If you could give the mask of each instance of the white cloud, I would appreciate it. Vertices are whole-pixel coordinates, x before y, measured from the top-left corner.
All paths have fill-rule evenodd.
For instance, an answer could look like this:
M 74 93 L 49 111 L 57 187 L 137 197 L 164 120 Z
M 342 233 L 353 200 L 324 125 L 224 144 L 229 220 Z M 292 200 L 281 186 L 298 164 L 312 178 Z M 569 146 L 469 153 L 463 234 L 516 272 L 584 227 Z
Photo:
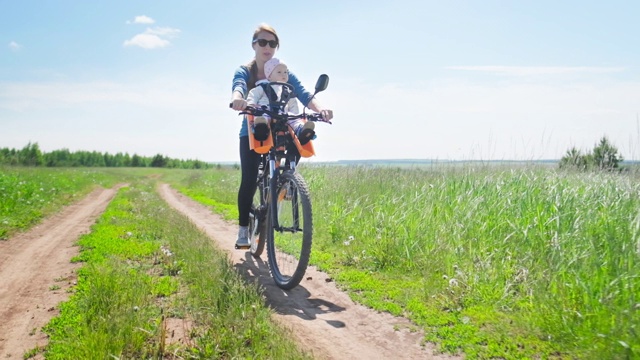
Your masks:
M 9 48 L 13 51 L 19 51 L 22 47 L 23 46 L 14 41 L 11 41 L 8 45 Z
M 147 49 L 163 48 L 169 45 L 171 43 L 167 40 L 163 39 L 156 35 L 144 33 L 136 35 L 131 39 L 125 41 L 123 45 L 126 47 L 131 46 L 138 46 L 142 48 Z
M 155 23 L 155 20 L 147 16 L 143 15 L 139 16 L 136 16 L 133 21 L 127 21 L 128 24 L 132 24 L 130 23 L 137 24 L 151 24 Z
M 500 75 L 517 76 L 546 75 L 575 74 L 573 73 L 590 73 L 594 74 L 621 72 L 626 69 L 623 67 L 594 67 L 582 66 L 578 67 L 546 66 L 449 66 L 444 69 L 453 70 L 469 71 L 491 73 Z
M 146 49 L 150 49 L 163 48 L 168 46 L 172 43 L 167 39 L 171 39 L 177 37 L 181 30 L 168 27 L 157 27 L 155 28 L 148 28 L 144 33 L 138 34 L 123 43 L 123 46 L 127 47 L 132 46 L 137 46 Z
M 165 36 L 171 38 L 176 37 L 181 31 L 178 29 L 176 29 L 168 27 L 158 27 L 154 28 L 150 28 L 146 30 L 146 33 L 159 36 Z

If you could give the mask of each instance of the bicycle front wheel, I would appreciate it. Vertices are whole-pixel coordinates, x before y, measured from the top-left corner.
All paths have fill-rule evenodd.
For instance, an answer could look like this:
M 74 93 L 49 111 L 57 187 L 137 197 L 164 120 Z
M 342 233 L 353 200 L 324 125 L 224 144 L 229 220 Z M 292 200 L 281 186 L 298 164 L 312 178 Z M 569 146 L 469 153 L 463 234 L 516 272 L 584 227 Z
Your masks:
M 259 183 L 255 193 L 250 213 L 249 221 L 250 241 L 250 252 L 253 257 L 259 258 L 263 252 L 265 244 L 266 235 L 267 231 L 266 216 L 265 196 L 263 187 L 261 183 Z
M 276 211 L 277 227 L 273 227 L 272 216 L 273 206 L 269 206 L 268 222 L 271 228 L 268 232 L 268 260 L 272 276 L 278 287 L 287 290 L 291 289 L 299 284 L 303 277 L 309 262 L 313 231 L 311 202 L 308 188 L 302 176 L 298 173 L 284 172 L 281 176 L 274 201 L 277 201 Z

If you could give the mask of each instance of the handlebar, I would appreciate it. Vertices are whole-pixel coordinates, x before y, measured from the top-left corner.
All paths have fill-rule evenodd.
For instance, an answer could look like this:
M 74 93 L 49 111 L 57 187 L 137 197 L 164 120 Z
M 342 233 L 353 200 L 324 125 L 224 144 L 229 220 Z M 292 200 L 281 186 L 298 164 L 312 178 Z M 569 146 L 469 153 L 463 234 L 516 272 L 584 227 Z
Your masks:
M 285 121 L 299 119 L 305 119 L 309 121 L 320 122 L 325 122 L 329 124 L 333 124 L 329 120 L 325 120 L 323 116 L 319 113 L 315 113 L 307 114 L 303 113 L 298 115 L 282 114 L 269 110 L 264 106 L 260 108 L 248 105 L 245 109 L 239 112 L 240 115 L 250 115 L 259 116 L 264 114 L 269 115 L 272 119 L 277 120 L 281 120 Z M 233 103 L 229 103 L 229 107 L 232 108 Z

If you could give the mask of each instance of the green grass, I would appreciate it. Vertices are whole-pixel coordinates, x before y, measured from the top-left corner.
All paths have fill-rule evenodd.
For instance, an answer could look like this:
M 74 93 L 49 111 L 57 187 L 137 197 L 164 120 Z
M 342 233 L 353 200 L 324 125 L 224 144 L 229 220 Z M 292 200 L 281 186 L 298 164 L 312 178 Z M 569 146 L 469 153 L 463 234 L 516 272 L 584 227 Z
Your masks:
M 239 171 L 232 167 L 219 167 L 218 169 L 206 171 L 177 170 L 173 171 L 163 172 L 163 180 L 171 183 L 174 188 L 195 200 L 209 207 L 214 211 L 220 214 L 227 220 L 237 220 L 238 216 L 237 203 L 238 188 L 240 183 Z
M 43 329 L 50 337 L 44 356 L 49 359 L 90 358 L 159 358 L 173 354 L 181 358 L 271 358 L 298 359 L 307 357 L 289 340 L 291 336 L 270 322 L 271 311 L 266 307 L 255 285 L 247 285 L 235 271 L 224 253 L 213 246 L 212 241 L 185 218 L 171 209 L 158 196 L 151 181 L 134 181 L 130 187 L 122 188 L 90 232 L 78 241 L 83 251 L 73 260 L 84 263 L 78 273 L 78 283 L 71 298 L 60 306 L 61 313 Z M 169 318 L 177 318 L 189 323 L 188 342 L 172 344 L 165 341 L 165 321 Z
M 29 228 L 46 216 L 56 213 L 64 206 L 81 199 L 87 194 L 97 187 L 109 188 L 118 183 L 125 183 L 140 178 L 158 176 L 158 169 L 150 168 L 48 168 L 0 166 L 0 240 L 4 240 L 19 231 Z
M 408 317 L 427 332 L 425 340 L 435 343 L 442 352 L 464 353 L 467 358 L 640 358 L 640 187 L 636 173 L 614 174 L 561 173 L 549 168 L 521 167 L 433 167 L 429 169 L 357 167 L 304 167 L 300 168 L 310 186 L 314 209 L 314 243 L 311 261 L 327 272 L 356 300 L 373 308 Z M 60 307 L 63 313 L 46 328 L 52 339 L 46 350 L 47 358 L 90 357 L 148 358 L 171 353 L 187 358 L 300 358 L 305 357 L 287 340 L 287 334 L 273 325 L 255 286 L 244 284 L 208 238 L 159 200 L 151 183 L 158 177 L 235 222 L 239 170 L 224 167 L 216 170 L 44 169 L 3 168 L 0 177 L 0 238 L 28 227 L 99 186 L 129 182 L 89 234 L 80 239 L 84 251 L 74 260 L 84 262 L 72 299 Z M 190 323 L 190 344 L 167 344 L 163 339 L 163 318 L 180 318 Z
M 111 187 L 117 182 L 127 180 L 131 175 L 125 170 L 91 169 L 79 168 L 45 168 L 11 167 L 0 166 L 0 240 L 5 239 L 16 232 L 30 227 L 46 216 L 55 213 L 65 205 L 78 200 L 95 188 L 96 186 Z
M 408 317 L 426 330 L 426 341 L 434 342 L 445 352 L 464 352 L 467 358 L 640 358 L 640 182 L 635 174 L 594 174 L 557 172 L 551 168 L 457 167 L 441 166 L 429 170 L 398 168 L 300 167 L 311 189 L 314 212 L 314 240 L 312 262 L 329 272 L 354 299 L 376 309 Z M 176 174 L 169 180 L 185 193 L 204 203 L 223 204 L 217 208 L 234 207 L 240 171 L 229 170 Z M 227 218 L 234 219 L 232 211 L 226 211 Z

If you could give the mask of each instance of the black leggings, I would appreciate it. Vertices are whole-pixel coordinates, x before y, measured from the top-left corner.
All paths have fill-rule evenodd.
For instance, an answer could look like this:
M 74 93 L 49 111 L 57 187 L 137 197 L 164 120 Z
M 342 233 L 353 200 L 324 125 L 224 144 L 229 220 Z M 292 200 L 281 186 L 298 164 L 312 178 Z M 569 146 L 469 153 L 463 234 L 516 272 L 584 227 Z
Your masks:
M 240 150 L 241 172 L 241 182 L 238 194 L 238 198 L 239 226 L 249 226 L 249 217 L 253 196 L 256 190 L 256 181 L 260 158 L 260 154 L 257 153 L 249 148 L 249 136 L 242 136 L 240 139 Z

